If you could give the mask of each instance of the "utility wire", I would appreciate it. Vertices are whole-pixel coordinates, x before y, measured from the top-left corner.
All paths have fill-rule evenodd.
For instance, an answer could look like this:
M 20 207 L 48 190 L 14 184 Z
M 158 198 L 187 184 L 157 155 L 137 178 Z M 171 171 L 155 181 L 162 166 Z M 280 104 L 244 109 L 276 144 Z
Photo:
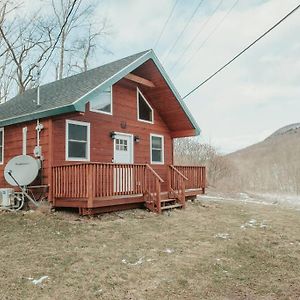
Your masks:
M 161 39 L 162 36 L 172 16 L 177 5 L 179 1 L 180 0 L 176 0 L 172 8 L 168 17 L 165 22 L 161 31 L 158 38 L 155 43 L 154 48 L 156 48 Z
M 193 58 L 200 50 L 206 43 L 217 30 L 222 24 L 235 7 L 240 0 L 236 0 L 232 6 L 230 8 L 211 31 L 210 32 L 200 45 L 195 51 L 185 62 L 181 67 L 181 71 L 185 66 L 188 65 Z M 177 61 L 176 61 L 174 66 L 176 66 L 184 54 L 184 52 Z
M 181 31 L 180 33 L 173 44 L 170 48 L 166 55 L 164 59 L 166 60 L 168 56 L 173 50 L 176 46 L 178 42 L 181 38 L 188 27 L 192 21 L 197 12 L 201 6 L 204 0 L 200 0 L 198 4 L 194 10 L 191 16 L 187 22 L 186 23 L 184 27 Z
M 40 69 L 39 72 L 40 73 L 44 67 L 45 67 L 52 55 L 59 41 L 64 29 L 65 28 L 70 17 L 75 7 L 77 0 L 74 0 L 69 12 L 62 26 L 54 44 L 51 50 L 49 55 Z
M 178 59 L 177 59 L 175 64 L 171 67 L 171 70 L 175 67 L 178 61 L 182 58 L 184 54 L 192 45 L 196 40 L 200 34 L 206 27 L 208 23 L 209 23 L 211 19 L 219 8 L 223 2 L 223 0 L 220 0 L 216 7 L 215 8 L 212 13 L 207 19 L 205 22 L 196 33 L 190 41 L 189 43 L 184 49 L 182 53 Z
M 211 75 L 199 84 L 184 96 L 182 99 L 184 99 L 191 95 L 193 93 L 203 85 L 215 76 L 229 65 L 240 56 L 244 53 L 255 44 L 269 33 L 283 22 L 300 8 L 300 4 L 296 7 L 286 15 L 270 28 L 255 40 L 240 52 L 236 55 L 224 65 Z

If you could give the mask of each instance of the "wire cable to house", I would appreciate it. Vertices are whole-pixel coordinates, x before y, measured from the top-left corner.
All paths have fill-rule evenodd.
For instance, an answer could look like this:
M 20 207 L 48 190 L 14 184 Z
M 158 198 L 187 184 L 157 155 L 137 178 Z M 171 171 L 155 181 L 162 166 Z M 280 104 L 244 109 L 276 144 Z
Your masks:
M 217 30 L 223 23 L 225 20 L 230 14 L 236 6 L 240 0 L 236 0 L 226 13 L 223 16 L 220 20 L 213 28 L 202 42 L 200 45 L 189 58 L 185 61 L 183 65 L 181 65 L 181 70 L 183 70 L 184 69 L 186 65 L 188 65 L 193 58 L 207 42 L 214 34 Z M 184 53 L 176 60 L 176 61 L 174 65 L 171 69 L 173 69 L 178 63 L 181 59 L 183 57 Z M 181 72 L 178 75 L 178 77 L 181 73 Z
M 178 62 L 184 55 L 197 39 L 199 36 L 203 31 L 209 23 L 210 21 L 218 10 L 221 5 L 222 5 L 223 1 L 224 0 L 220 0 L 215 8 L 208 18 L 206 20 L 204 23 L 192 38 L 188 44 L 184 49 L 177 60 L 176 61 L 171 67 L 170 70 L 173 70 L 175 66 L 176 66 Z
M 180 0 L 176 0 L 175 3 L 174 3 L 169 15 L 166 20 L 158 37 L 154 45 L 154 48 L 156 48 L 160 41 L 170 20 L 172 16 L 179 1 Z
M 202 4 L 204 0 L 200 0 L 198 4 L 195 8 L 191 16 L 187 21 L 185 25 L 176 39 L 172 45 L 167 52 L 167 53 L 164 58 L 164 60 L 168 60 L 167 59 L 169 55 L 174 49 L 181 38 L 191 23 L 195 16 Z
M 44 67 L 45 67 L 52 55 L 59 41 L 64 29 L 65 28 L 70 17 L 75 7 L 77 0 L 74 0 L 70 9 L 68 13 L 62 26 L 61 27 L 60 31 L 52 48 L 49 54 L 49 55 L 45 61 L 42 66 L 39 70 L 40 73 Z
M 292 10 L 286 15 L 282 18 L 270 28 L 261 35 L 245 48 L 241 51 L 225 64 L 216 71 L 211 75 L 186 94 L 182 99 L 185 99 L 197 90 L 207 82 L 214 77 L 244 53 L 250 48 L 254 45 L 278 26 L 294 13 L 300 8 L 300 4 L 299 4 Z

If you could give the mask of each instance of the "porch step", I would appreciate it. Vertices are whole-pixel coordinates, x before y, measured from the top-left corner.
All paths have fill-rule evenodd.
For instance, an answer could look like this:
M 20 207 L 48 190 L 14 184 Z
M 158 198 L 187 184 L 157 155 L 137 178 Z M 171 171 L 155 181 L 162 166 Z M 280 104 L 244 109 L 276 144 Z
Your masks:
M 177 208 L 182 207 L 182 204 L 177 204 L 179 203 L 171 205 L 163 206 L 162 205 L 161 210 L 164 210 Z
M 173 201 L 177 201 L 176 200 L 175 198 L 168 198 L 164 199 L 161 199 L 161 203 L 169 202 Z

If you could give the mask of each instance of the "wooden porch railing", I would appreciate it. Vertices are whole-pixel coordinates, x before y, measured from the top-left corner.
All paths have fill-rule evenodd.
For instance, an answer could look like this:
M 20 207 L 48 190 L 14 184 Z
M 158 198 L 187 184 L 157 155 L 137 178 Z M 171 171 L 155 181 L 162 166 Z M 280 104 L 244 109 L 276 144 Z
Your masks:
M 189 179 L 186 183 L 185 186 L 186 189 L 202 189 L 204 194 L 206 186 L 206 167 L 202 166 L 174 166 L 179 172 Z
M 120 196 L 131 196 L 144 197 L 145 204 L 148 209 L 157 213 L 161 213 L 161 187 L 164 180 L 147 164 L 125 164 L 103 163 L 76 163 L 66 165 L 53 167 L 52 171 L 51 194 L 50 198 L 55 206 L 56 201 L 82 201 L 87 209 L 97 207 L 98 200 L 110 200 Z M 188 189 L 201 189 L 204 193 L 205 185 L 205 167 L 183 166 L 168 166 L 168 188 L 169 196 L 174 198 L 185 207 L 185 197 Z
M 184 209 L 186 205 L 185 196 L 185 184 L 189 179 L 184 175 L 176 168 L 172 165 L 170 165 L 168 171 L 168 179 L 169 191 L 170 197 L 175 197 L 179 202 L 182 206 Z
M 160 215 L 161 211 L 161 185 L 164 181 L 151 167 L 148 163 L 145 167 L 145 185 L 146 203 L 146 207 L 153 212 L 159 213 Z
M 89 184 L 88 183 L 89 178 L 88 174 L 90 173 L 90 164 L 74 164 L 70 165 L 59 166 L 53 167 L 52 172 L 52 197 L 57 198 L 87 198 L 89 193 L 88 188 Z
M 116 196 L 134 195 L 143 194 L 146 199 L 146 206 L 152 211 L 160 213 L 160 199 L 161 185 L 164 181 L 148 164 L 124 164 L 102 163 L 80 163 L 53 167 L 52 174 L 52 196 L 55 203 L 55 198 L 79 199 L 86 200 L 88 208 L 93 208 L 93 204 L 94 200 L 100 200 L 109 199 Z

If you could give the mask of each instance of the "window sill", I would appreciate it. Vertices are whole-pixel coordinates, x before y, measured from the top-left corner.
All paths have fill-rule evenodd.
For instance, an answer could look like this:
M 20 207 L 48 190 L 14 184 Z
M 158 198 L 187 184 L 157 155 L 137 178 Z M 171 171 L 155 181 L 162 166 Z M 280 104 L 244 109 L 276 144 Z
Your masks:
M 87 158 L 66 158 L 66 161 L 83 161 L 88 162 L 91 160 Z
M 97 110 L 90 109 L 90 112 L 92 112 L 100 114 L 111 115 L 112 117 L 113 113 L 111 112 L 112 113 Z
M 150 124 L 154 124 L 154 121 L 150 121 L 139 119 L 137 119 L 138 121 Z
M 154 165 L 163 165 L 166 163 L 162 162 L 155 162 L 151 161 L 151 164 Z

